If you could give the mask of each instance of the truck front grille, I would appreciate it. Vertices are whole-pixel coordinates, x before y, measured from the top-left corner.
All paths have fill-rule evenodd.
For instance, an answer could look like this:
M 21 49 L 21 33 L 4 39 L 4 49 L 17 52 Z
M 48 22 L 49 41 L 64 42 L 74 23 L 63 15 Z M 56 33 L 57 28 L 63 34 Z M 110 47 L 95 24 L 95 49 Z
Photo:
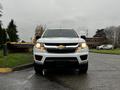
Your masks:
M 77 47 L 78 43 L 45 43 L 46 49 L 48 53 L 74 53 Z M 65 48 L 60 49 L 59 46 L 61 46 L 61 45 Z M 51 47 L 51 48 L 50 49 L 50 47 Z M 57 47 L 57 48 L 56 49 L 56 47 Z
M 74 48 L 66 48 L 64 49 L 47 49 L 47 52 L 52 53 L 74 53 L 76 49 Z

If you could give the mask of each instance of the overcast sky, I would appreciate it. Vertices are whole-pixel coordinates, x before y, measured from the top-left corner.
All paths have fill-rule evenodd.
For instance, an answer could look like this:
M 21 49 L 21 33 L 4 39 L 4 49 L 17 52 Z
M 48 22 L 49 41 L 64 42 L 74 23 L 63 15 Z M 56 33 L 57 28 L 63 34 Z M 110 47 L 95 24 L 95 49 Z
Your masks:
M 0 1 L 2 4 L 4 10 L 3 11 L 3 15 L 2 20 L 5 28 L 7 26 L 8 22 L 12 19 L 14 19 L 18 29 L 19 35 L 20 33 L 20 38 L 27 40 L 30 40 L 34 33 L 34 31 L 37 25 L 41 24 L 44 25 L 46 24 L 48 28 L 74 28 L 77 30 L 81 30 L 88 29 L 89 31 L 89 36 L 92 36 L 95 32 L 97 28 L 101 29 L 106 27 L 116 25 L 114 26 L 120 25 L 120 0 L 0 0 Z

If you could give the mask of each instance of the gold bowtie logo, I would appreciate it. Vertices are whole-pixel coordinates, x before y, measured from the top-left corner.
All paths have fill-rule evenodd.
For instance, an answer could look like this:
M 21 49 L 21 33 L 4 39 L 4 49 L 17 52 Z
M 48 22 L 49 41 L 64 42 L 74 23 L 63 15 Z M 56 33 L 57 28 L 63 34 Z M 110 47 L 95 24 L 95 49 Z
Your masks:
M 58 48 L 61 49 L 65 48 L 65 46 L 63 45 L 59 45 Z

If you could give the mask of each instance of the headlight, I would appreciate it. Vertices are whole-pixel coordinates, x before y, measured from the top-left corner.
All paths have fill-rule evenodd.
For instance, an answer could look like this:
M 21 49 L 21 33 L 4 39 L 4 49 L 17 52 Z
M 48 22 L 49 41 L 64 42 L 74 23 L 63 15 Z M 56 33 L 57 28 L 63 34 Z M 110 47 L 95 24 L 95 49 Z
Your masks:
M 35 47 L 39 49 L 41 48 L 41 44 L 40 43 L 36 43 Z
M 76 52 L 86 52 L 88 48 L 87 44 L 85 43 L 81 43 L 77 49 L 76 48 Z
M 43 49 L 44 47 L 44 45 L 40 43 L 36 43 L 35 47 L 38 49 Z
M 86 43 L 82 43 L 81 46 L 82 50 L 84 48 L 87 48 L 87 44 Z

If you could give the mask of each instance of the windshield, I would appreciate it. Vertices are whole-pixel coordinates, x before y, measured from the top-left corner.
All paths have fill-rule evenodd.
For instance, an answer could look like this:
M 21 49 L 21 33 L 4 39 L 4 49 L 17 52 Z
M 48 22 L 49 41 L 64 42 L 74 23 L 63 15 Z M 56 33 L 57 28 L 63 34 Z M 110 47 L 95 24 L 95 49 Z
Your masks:
M 78 36 L 76 32 L 74 30 L 70 29 L 50 29 L 52 30 L 48 29 L 50 30 L 46 30 L 43 36 L 43 38 L 49 38 L 60 37 L 73 38 L 78 38 Z

